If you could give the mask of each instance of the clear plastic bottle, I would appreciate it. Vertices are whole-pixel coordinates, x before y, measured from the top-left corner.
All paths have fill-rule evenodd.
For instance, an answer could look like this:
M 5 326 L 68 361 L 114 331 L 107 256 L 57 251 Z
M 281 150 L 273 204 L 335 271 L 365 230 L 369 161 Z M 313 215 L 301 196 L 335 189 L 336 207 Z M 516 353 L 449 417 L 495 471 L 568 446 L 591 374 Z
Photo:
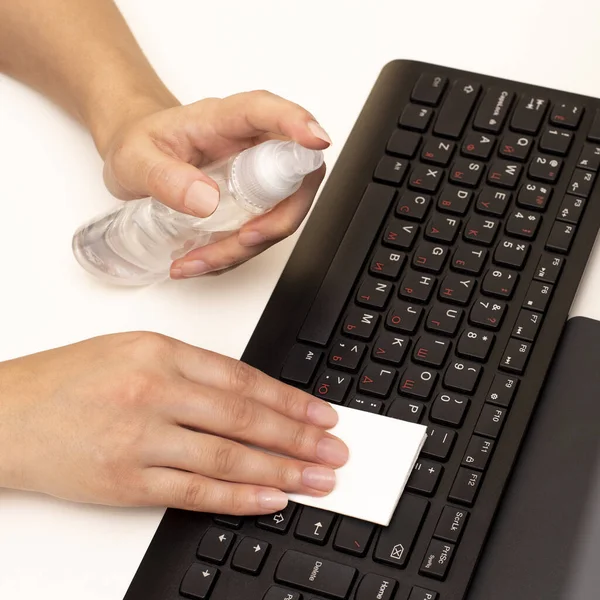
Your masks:
M 89 272 L 105 281 L 123 285 L 146 285 L 167 279 L 172 261 L 183 256 L 192 249 L 212 243 L 230 234 L 255 216 L 266 213 L 282 200 L 290 196 L 300 187 L 304 176 L 318 169 L 323 162 L 323 152 L 307 149 L 294 142 L 273 141 L 265 142 L 203 169 L 219 186 L 220 202 L 215 212 L 207 218 L 198 218 L 175 211 L 152 198 L 126 202 L 119 208 L 80 227 L 73 237 L 73 252 L 80 265 Z

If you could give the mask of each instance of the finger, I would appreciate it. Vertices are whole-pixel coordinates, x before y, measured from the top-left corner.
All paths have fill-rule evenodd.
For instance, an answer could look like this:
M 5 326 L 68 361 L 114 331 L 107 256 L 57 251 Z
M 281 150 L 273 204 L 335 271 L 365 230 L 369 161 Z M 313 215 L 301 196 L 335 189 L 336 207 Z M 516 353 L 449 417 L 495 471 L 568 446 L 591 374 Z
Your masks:
M 217 208 L 219 200 L 219 190 L 217 184 L 200 170 L 192 165 L 164 153 L 152 143 L 148 142 L 120 160 L 107 160 L 105 164 L 104 177 L 108 190 L 117 197 L 125 200 L 142 197 L 152 196 L 164 204 L 175 210 L 198 217 L 209 217 Z
M 274 410 L 295 420 L 328 429 L 334 427 L 338 421 L 338 415 L 332 405 L 303 391 L 275 379 L 243 362 L 180 342 L 173 357 L 183 377 L 194 383 L 223 392 L 245 397 L 263 404 Z
M 283 491 L 315 495 L 323 495 L 330 492 L 335 484 L 335 471 L 331 468 L 321 465 L 272 455 L 229 440 L 179 427 L 170 426 L 160 437 L 160 441 L 153 444 L 149 458 L 152 465 L 169 467 L 199 474 L 211 478 L 233 482 L 260 485 L 279 489 Z
M 282 491 L 265 487 L 220 481 L 195 474 L 167 468 L 156 467 L 143 470 L 146 478 L 145 484 L 146 498 L 149 504 L 194 511 L 198 511 L 216 514 L 241 515 L 255 515 L 268 514 L 279 511 L 286 507 L 288 502 L 287 495 Z
M 348 461 L 348 449 L 343 442 L 320 427 L 296 420 L 275 410 L 264 404 L 234 393 L 197 385 L 191 382 L 184 382 L 178 389 L 168 408 L 171 417 L 178 424 L 208 433 L 260 447 L 277 453 L 307 461 L 339 467 Z

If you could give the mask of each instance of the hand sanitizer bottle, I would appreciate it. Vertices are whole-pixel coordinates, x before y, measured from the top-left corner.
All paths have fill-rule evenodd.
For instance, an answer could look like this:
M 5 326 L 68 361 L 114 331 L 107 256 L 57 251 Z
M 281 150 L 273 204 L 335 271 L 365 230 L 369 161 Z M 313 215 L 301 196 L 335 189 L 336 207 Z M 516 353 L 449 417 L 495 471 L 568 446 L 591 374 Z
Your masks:
M 323 152 L 307 149 L 294 142 L 273 140 L 262 143 L 203 169 L 219 186 L 220 202 L 215 212 L 207 218 L 198 218 L 178 212 L 151 198 L 126 202 L 118 209 L 79 228 L 73 238 L 73 252 L 78 262 L 84 269 L 105 281 L 123 285 L 145 285 L 168 279 L 172 261 L 183 256 L 192 249 L 204 246 L 231 234 L 252 218 L 267 212 L 298 189 L 306 175 L 318 169 L 323 163 Z

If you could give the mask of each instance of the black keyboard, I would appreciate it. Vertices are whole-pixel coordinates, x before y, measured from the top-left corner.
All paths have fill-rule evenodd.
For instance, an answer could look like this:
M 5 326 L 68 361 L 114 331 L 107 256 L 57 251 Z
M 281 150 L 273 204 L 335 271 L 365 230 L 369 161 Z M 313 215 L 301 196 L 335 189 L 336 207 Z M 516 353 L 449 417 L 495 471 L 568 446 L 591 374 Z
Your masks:
M 396 61 L 383 69 L 242 358 L 248 363 L 331 402 L 428 425 L 428 439 L 389 527 L 383 528 L 312 508 L 289 505 L 283 512 L 259 518 L 224 517 L 168 510 L 126 596 L 126 600 L 174 600 L 182 598 L 220 600 L 455 600 L 467 598 L 467 590 L 553 356 L 600 223 L 600 204 L 593 191 L 600 163 L 600 100 L 415 62 Z

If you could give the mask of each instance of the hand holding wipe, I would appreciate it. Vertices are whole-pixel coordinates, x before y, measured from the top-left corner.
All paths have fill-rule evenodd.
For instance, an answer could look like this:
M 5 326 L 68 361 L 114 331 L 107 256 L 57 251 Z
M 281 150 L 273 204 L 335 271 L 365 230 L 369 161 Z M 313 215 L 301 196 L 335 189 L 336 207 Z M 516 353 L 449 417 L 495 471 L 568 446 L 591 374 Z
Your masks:
M 270 140 L 204 168 L 203 172 L 219 185 L 220 201 L 214 213 L 207 218 L 199 218 L 177 212 L 152 198 L 131 201 L 116 210 L 81 227 L 75 234 L 73 240 L 73 251 L 78 262 L 87 271 L 108 282 L 124 285 L 145 285 L 168 279 L 171 262 L 192 250 L 217 241 L 237 230 L 245 223 L 254 217 L 268 212 L 299 189 L 305 176 L 319 169 L 323 163 L 322 151 L 307 149 L 295 142 Z

